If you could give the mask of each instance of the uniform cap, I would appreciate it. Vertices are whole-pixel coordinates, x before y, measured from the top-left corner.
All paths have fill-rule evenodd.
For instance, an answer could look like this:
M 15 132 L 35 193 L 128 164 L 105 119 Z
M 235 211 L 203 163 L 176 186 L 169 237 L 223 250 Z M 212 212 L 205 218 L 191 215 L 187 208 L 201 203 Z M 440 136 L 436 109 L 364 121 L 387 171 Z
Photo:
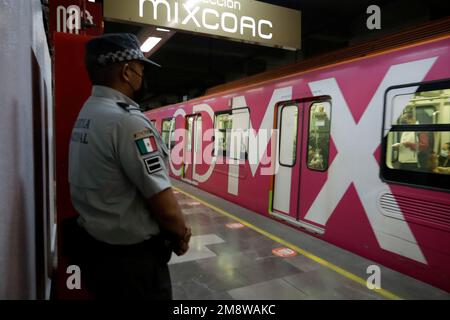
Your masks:
M 160 67 L 160 65 L 146 58 L 145 57 L 140 48 L 140 44 L 137 38 L 134 34 L 126 33 L 118 33 L 114 34 L 106 34 L 95 38 L 86 43 L 86 51 L 87 55 L 92 55 L 97 57 L 96 59 L 99 64 L 105 66 L 114 63 L 135 60 L 142 61 L 148 65 Z

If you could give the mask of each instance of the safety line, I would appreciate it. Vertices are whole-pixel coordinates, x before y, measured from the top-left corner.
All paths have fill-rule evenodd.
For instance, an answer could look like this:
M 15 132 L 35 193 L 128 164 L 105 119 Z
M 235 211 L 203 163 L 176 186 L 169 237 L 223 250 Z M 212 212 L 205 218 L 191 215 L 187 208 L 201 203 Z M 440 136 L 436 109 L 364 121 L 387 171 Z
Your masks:
M 324 266 L 349 279 L 362 285 L 367 288 L 365 280 L 344 269 L 339 267 L 334 264 L 311 253 L 297 246 L 274 235 L 238 217 L 203 200 L 179 188 L 173 186 L 174 189 L 187 196 L 197 201 L 219 213 L 237 221 L 272 240 L 281 244 L 314 261 Z M 387 290 L 382 288 L 378 289 L 371 289 L 371 290 L 388 299 L 395 300 L 403 300 L 402 298 Z

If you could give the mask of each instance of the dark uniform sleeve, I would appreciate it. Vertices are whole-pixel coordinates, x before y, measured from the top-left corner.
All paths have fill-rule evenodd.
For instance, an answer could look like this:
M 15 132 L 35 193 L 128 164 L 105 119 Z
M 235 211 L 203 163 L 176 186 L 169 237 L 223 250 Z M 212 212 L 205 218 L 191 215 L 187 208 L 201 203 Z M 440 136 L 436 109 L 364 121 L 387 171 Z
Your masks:
M 119 161 L 125 173 L 129 178 L 137 187 L 145 198 L 149 198 L 172 186 L 171 185 L 158 141 L 153 134 L 149 123 L 139 115 L 127 114 L 119 125 L 117 135 Z

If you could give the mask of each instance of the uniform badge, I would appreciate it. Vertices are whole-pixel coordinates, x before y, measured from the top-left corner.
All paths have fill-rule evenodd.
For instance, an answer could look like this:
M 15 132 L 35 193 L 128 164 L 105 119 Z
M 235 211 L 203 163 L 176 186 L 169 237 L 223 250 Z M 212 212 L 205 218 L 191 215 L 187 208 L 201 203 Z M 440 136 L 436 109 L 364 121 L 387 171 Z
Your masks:
M 150 129 L 145 129 L 135 133 L 134 135 L 134 139 L 140 139 L 148 137 L 152 135 L 152 133 Z
M 152 152 L 157 151 L 156 142 L 154 136 L 150 136 L 148 137 L 136 140 L 135 141 L 136 145 L 141 156 L 146 155 Z
M 162 158 L 158 155 L 154 155 L 156 156 L 152 156 L 145 159 L 143 159 L 145 166 L 147 170 L 148 174 L 152 174 L 156 172 L 161 170 L 163 167 L 161 159 Z

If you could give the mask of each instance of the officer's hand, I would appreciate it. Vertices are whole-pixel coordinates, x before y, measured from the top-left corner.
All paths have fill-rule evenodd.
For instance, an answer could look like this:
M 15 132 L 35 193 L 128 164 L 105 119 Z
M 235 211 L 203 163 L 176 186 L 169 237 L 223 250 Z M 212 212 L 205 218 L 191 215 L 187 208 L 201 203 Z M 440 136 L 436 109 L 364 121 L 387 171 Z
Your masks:
M 186 228 L 186 232 L 183 240 L 184 242 L 189 243 L 190 239 L 192 235 L 192 233 L 191 228 L 187 227 L 189 228 Z
M 177 256 L 181 256 L 185 254 L 188 250 L 189 248 L 189 244 L 183 241 L 181 241 L 176 245 L 174 246 L 173 251 Z
M 184 255 L 188 250 L 189 248 L 189 243 L 192 233 L 190 228 L 187 228 L 184 237 L 177 242 L 179 243 L 174 244 L 173 252 L 178 256 Z

